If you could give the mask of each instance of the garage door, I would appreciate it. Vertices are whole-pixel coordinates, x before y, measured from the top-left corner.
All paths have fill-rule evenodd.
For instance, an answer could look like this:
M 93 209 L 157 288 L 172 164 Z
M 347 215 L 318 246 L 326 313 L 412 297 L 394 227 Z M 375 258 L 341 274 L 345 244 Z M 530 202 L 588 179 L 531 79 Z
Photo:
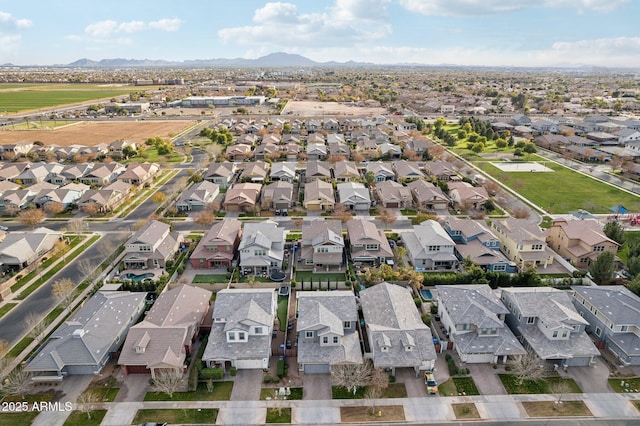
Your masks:
M 465 362 L 470 363 L 490 363 L 493 361 L 494 355 L 492 354 L 467 354 L 466 357 L 461 356 L 461 359 L 465 360 Z
M 263 364 L 262 359 L 256 359 L 252 360 L 237 360 L 235 363 L 237 369 L 261 369 L 263 368 Z
M 330 373 L 330 368 L 329 364 L 305 364 L 304 369 L 304 373 L 307 374 L 326 374 Z

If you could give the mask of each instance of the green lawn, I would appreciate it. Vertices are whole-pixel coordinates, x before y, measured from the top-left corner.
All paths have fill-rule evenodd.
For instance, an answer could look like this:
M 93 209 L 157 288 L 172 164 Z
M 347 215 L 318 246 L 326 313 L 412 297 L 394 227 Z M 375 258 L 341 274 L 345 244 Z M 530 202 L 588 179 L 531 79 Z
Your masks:
M 290 389 L 291 393 L 285 398 L 288 400 L 303 400 L 303 387 L 294 387 Z M 273 399 L 274 392 L 278 391 L 278 388 L 262 388 L 260 395 L 260 400 L 265 400 L 269 398 Z
M 404 383 L 390 383 L 383 393 L 382 398 L 407 398 L 407 393 L 406 388 Z
M 226 274 L 196 274 L 193 279 L 192 283 L 203 284 L 226 283 L 230 280 L 227 278 Z
M 521 386 L 517 377 L 517 376 L 510 374 L 498 374 L 499 377 L 508 394 L 546 394 L 553 393 L 551 386 L 556 383 L 562 381 L 568 384 L 570 390 L 566 393 L 582 393 L 582 391 L 575 381 L 569 378 L 549 377 L 536 381 L 524 380 Z
M 559 214 L 580 209 L 584 209 L 592 213 L 599 214 L 611 213 L 609 208 L 616 205 L 624 205 L 629 211 L 640 211 L 640 197 L 630 194 L 554 163 L 546 161 L 546 166 L 554 170 L 554 172 L 529 173 L 525 172 L 503 172 L 487 162 L 477 162 L 476 165 L 499 181 L 517 192 L 537 205 L 553 214 Z
M 347 390 L 345 387 L 339 386 L 332 386 L 332 399 L 360 399 L 364 398 L 365 387 L 358 387 L 355 394 L 351 391 Z
M 630 392 L 637 393 L 637 391 L 640 391 L 640 378 L 612 378 L 608 379 L 609 386 L 617 393 L 626 393 Z M 625 385 L 623 386 L 622 381 Z
M 626 231 L 625 234 L 625 242 L 616 255 L 626 264 L 628 257 L 630 243 L 636 241 L 640 239 L 640 231 Z
M 266 423 L 291 423 L 291 408 L 284 408 L 280 409 L 272 408 L 268 408 L 266 416 Z
M 80 84 L 63 84 L 55 85 L 37 85 L 23 86 L 24 90 L 14 91 L 0 92 L 0 103 L 2 112 L 15 112 L 33 109 L 44 108 L 61 105 L 120 96 L 136 90 L 134 87 L 120 87 L 102 86 L 91 84 L 86 85 Z M 0 89 L 7 87 L 3 85 Z
M 288 308 L 288 296 L 279 296 L 278 298 L 277 315 L 279 323 L 279 327 L 280 331 L 284 332 L 287 326 Z
M 133 421 L 134 424 L 143 424 L 147 422 L 155 422 L 159 424 L 166 422 L 170 424 L 215 424 L 218 413 L 218 409 L 142 409 L 137 411 L 136 415 Z
M 480 395 L 478 390 L 472 377 L 455 377 L 448 380 L 438 385 L 438 393 L 442 396 L 453 396 L 464 395 L 469 396 L 476 395 Z
M 162 158 L 166 159 L 169 162 L 180 162 L 183 160 L 184 156 L 178 152 L 174 152 L 170 155 L 159 155 L 155 147 L 149 147 L 145 146 L 142 155 L 138 155 L 134 157 L 128 159 L 123 163 L 140 162 L 158 162 Z
M 80 411 L 73 411 L 69 416 L 65 422 L 63 426 L 99 426 L 107 412 L 108 411 L 103 409 L 101 410 L 92 410 L 90 419 L 87 413 Z
M 0 417 L 0 426 L 30 425 L 34 420 L 40 413 L 36 411 L 30 411 L 32 412 L 8 413 L 3 413 Z
M 202 383 L 199 383 L 196 391 L 192 392 L 177 392 L 173 394 L 173 398 L 169 398 L 168 395 L 162 392 L 147 392 L 144 398 L 144 401 L 226 401 L 230 400 L 233 385 L 233 381 L 223 381 L 221 382 L 214 382 L 214 387 L 212 393 L 207 390 L 206 384 Z
M 92 391 L 98 395 L 99 401 L 104 402 L 113 402 L 119 392 L 120 388 L 116 387 L 92 387 L 87 389 L 87 391 Z
M 18 304 L 16 303 L 6 303 L 6 304 L 0 307 L 0 318 L 4 316 L 6 314 Z

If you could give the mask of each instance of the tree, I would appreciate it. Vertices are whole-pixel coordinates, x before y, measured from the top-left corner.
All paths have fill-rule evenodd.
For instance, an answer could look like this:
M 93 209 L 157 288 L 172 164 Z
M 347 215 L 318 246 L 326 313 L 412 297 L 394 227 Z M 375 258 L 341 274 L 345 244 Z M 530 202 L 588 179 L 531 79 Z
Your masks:
M 48 202 L 44 207 L 44 211 L 48 214 L 54 216 L 58 214 L 63 212 L 65 209 L 64 205 L 62 204 L 63 203 L 51 201 L 53 202 Z
M 437 215 L 430 214 L 426 213 L 419 213 L 411 219 L 412 226 L 413 225 L 418 225 L 425 221 L 430 220 L 437 220 Z
M 371 360 L 367 360 L 361 364 L 339 364 L 331 366 L 331 379 L 334 385 L 343 387 L 355 395 L 359 387 L 367 386 L 370 382 L 371 376 L 373 370 Z
M 527 142 L 524 147 L 523 150 L 524 152 L 528 154 L 532 154 L 537 152 L 537 149 L 534 143 L 530 142 Z
M 32 228 L 41 223 L 45 220 L 46 216 L 45 212 L 40 209 L 28 209 L 21 211 L 18 215 L 18 219 L 24 226 L 28 226 Z
M 394 250 L 395 252 L 394 254 L 396 263 L 398 267 L 402 267 L 406 265 L 406 258 L 407 252 L 405 248 L 404 247 L 396 246 Z
M 520 386 L 526 380 L 536 381 L 541 379 L 544 374 L 544 370 L 538 357 L 532 350 L 528 350 L 526 354 L 513 364 L 512 369 L 513 373 L 519 381 Z
M 626 265 L 629 272 L 633 277 L 635 277 L 640 274 L 640 257 L 636 256 L 632 257 L 627 258 L 627 265 Z
M 46 329 L 48 325 L 46 317 L 37 315 L 34 311 L 28 314 L 25 320 L 25 324 L 28 330 L 28 334 L 34 341 L 39 342 L 42 335 Z
M 640 296 L 640 275 L 636 275 L 632 280 L 632 281 L 627 284 L 627 288 L 635 294 Z
M 549 388 L 552 394 L 556 394 L 558 398 L 556 403 L 562 403 L 561 399 L 563 394 L 570 393 L 572 390 L 568 383 L 564 380 L 560 380 L 549 385 Z
M 371 185 L 375 182 L 376 178 L 374 172 L 370 170 L 365 173 L 364 177 L 367 184 Z
M 616 221 L 609 221 L 604 225 L 603 230 L 606 236 L 621 245 L 623 245 L 625 241 L 625 235 L 624 230 L 620 223 Z
M 343 223 L 347 222 L 353 218 L 353 215 L 344 205 L 340 204 L 336 204 L 334 210 L 334 212 L 330 215 L 334 219 L 339 220 Z
M 373 386 L 367 386 L 364 393 L 364 399 L 366 400 L 369 407 L 369 414 L 374 415 L 377 409 L 375 401 L 381 398 L 384 392 L 384 388 L 377 387 Z
M 505 139 L 501 138 L 498 138 L 495 143 L 497 148 L 501 150 L 506 148 L 508 144 L 508 143 Z
M 86 390 L 80 394 L 77 400 L 77 406 L 80 411 L 87 414 L 88 419 L 91 419 L 91 413 L 94 409 L 94 406 L 100 401 L 100 397 L 95 391 L 91 390 Z
M 184 377 L 183 369 L 170 368 L 172 369 L 164 369 L 157 371 L 153 380 L 155 386 L 157 390 L 161 392 L 166 393 L 169 398 L 172 398 L 173 394 L 182 386 Z
M 26 371 L 20 366 L 18 366 L 10 373 L 5 377 L 2 383 L 2 392 L 9 395 L 17 395 L 24 399 L 24 395 L 31 388 L 31 373 Z
M 594 282 L 598 285 L 602 285 L 607 283 L 613 278 L 615 270 L 615 257 L 612 252 L 604 251 L 589 265 L 589 271 Z
M 529 218 L 530 214 L 530 212 L 527 208 L 521 207 L 523 208 L 519 208 L 513 209 L 512 213 L 513 217 L 520 219 L 524 219 Z
M 208 226 L 212 225 L 215 221 L 216 220 L 216 216 L 212 213 L 208 211 L 201 211 L 193 218 L 193 222 L 203 227 L 203 229 Z
M 252 274 L 246 277 L 246 282 L 249 287 L 252 288 L 254 287 L 257 281 L 256 280 L 256 276 Z
M 54 282 L 52 286 L 52 295 L 59 300 L 62 305 L 66 309 L 70 306 L 74 299 L 74 292 L 75 286 L 72 280 L 68 278 L 63 278 Z
M 162 192 L 157 192 L 151 197 L 151 201 L 156 204 L 160 204 L 164 202 L 166 199 L 166 195 Z
M 380 206 L 379 208 L 378 206 L 378 215 L 376 219 L 383 223 L 385 226 L 390 225 L 396 222 L 397 220 L 397 215 L 394 211 L 384 208 Z

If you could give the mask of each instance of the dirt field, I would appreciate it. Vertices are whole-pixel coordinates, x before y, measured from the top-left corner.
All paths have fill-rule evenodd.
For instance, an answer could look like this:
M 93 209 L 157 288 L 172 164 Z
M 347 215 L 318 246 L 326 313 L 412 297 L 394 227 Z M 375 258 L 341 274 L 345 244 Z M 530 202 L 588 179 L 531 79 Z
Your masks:
M 282 115 L 302 116 L 304 117 L 317 116 L 371 116 L 388 113 L 385 108 L 377 107 L 362 107 L 353 105 L 334 102 L 300 101 L 290 101 Z
M 194 124 L 194 121 L 175 121 L 117 122 L 81 122 L 50 130 L 15 130 L 5 129 L 0 132 L 0 143 L 30 142 L 39 141 L 45 144 L 51 144 L 61 146 L 66 146 L 77 144 L 91 146 L 103 143 L 110 143 L 117 140 L 123 139 L 134 142 L 142 142 L 148 138 L 157 136 L 169 137 Z

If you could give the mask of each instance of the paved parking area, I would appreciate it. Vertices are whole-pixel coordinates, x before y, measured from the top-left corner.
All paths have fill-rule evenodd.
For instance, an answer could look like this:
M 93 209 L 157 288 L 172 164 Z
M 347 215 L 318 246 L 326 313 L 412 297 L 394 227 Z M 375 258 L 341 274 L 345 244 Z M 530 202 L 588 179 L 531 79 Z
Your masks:
M 416 378 L 415 372 L 413 368 L 396 368 L 396 382 L 404 383 L 407 393 L 407 397 L 412 398 L 419 398 L 427 396 L 426 390 L 424 384 L 424 380 L 420 377 Z
M 122 382 L 120 390 L 114 402 L 133 402 L 142 401 L 149 387 L 150 374 L 132 374 L 121 378 Z
M 612 392 L 608 385 L 609 370 L 605 363 L 597 357 L 594 365 L 589 367 L 569 367 L 566 373 L 561 373 L 562 376 L 568 375 L 566 376 L 573 378 L 580 387 L 584 393 L 605 393 Z
M 331 388 L 330 375 L 328 374 L 308 374 L 303 376 L 303 385 L 304 383 L 303 396 L 303 400 L 331 400 L 332 396 Z
M 497 375 L 498 370 L 493 369 L 492 365 L 482 363 L 484 364 L 465 364 L 466 368 L 468 368 L 473 379 L 481 395 L 506 395 L 507 393 L 502 384 L 502 383 Z
M 231 396 L 231 401 L 256 401 L 260 399 L 260 393 L 264 375 L 262 370 L 254 369 L 243 369 L 237 371 Z

